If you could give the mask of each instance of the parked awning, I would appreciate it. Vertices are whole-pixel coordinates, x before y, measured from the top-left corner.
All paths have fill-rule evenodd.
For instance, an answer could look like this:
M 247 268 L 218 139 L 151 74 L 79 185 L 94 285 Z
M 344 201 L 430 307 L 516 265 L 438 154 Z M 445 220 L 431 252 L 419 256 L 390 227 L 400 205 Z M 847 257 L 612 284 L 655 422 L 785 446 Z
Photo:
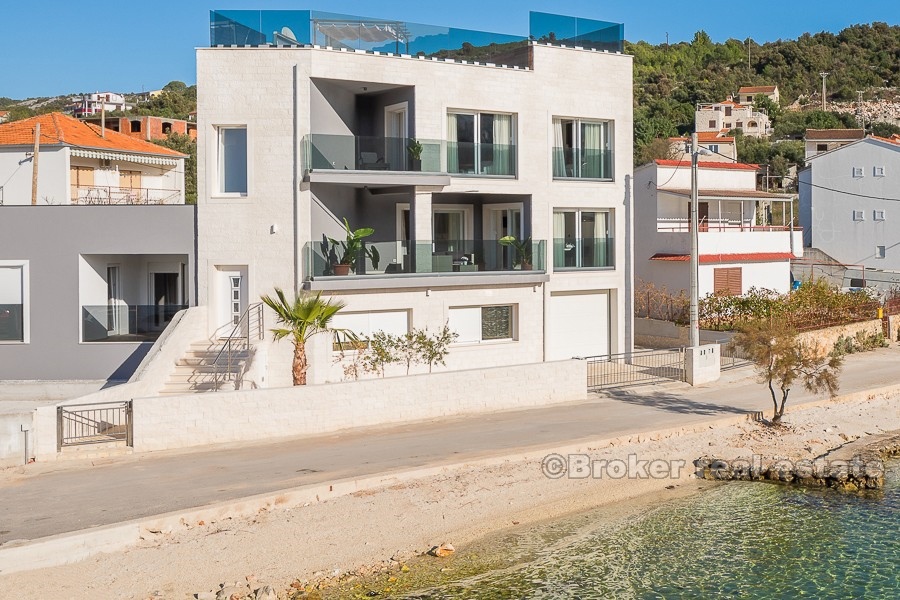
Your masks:
M 145 154 L 134 154 L 103 150 L 86 149 L 73 147 L 71 151 L 72 156 L 91 159 L 124 161 L 133 163 L 159 165 L 172 166 L 177 166 L 179 159 L 170 157 Z

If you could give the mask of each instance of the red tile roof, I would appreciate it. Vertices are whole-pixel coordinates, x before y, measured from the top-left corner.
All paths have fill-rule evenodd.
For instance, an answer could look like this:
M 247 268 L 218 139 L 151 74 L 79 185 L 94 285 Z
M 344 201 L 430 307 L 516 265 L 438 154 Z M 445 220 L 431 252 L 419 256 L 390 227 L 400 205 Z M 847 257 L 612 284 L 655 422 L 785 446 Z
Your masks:
M 40 144 L 45 145 L 65 145 L 83 148 L 100 149 L 139 154 L 148 154 L 181 157 L 186 156 L 174 150 L 107 129 L 103 137 L 99 126 L 83 122 L 58 112 L 55 112 L 0 125 L 0 146 L 9 145 L 19 145 L 32 146 L 34 142 L 34 133 L 36 122 L 41 124 Z
M 777 87 L 778 86 L 746 86 L 739 89 L 739 93 L 774 93 Z
M 701 189 L 697 191 L 701 197 L 747 198 L 755 198 L 788 200 L 793 198 L 794 196 L 787 194 L 780 194 L 756 190 L 716 189 Z M 657 191 L 670 193 L 678 195 L 690 196 L 692 190 L 684 188 L 673 188 L 659 187 Z
M 755 253 L 713 254 L 703 254 L 698 257 L 701 264 L 718 263 L 745 262 L 771 262 L 789 260 L 795 257 L 791 252 L 757 252 Z M 654 260 L 676 262 L 686 262 L 690 260 L 690 254 L 679 254 L 657 253 L 652 256 L 649 260 Z
M 897 145 L 900 145 L 900 135 L 896 134 L 892 134 L 890 138 L 883 137 L 874 135 L 870 135 L 871 138 L 881 141 Z
M 723 134 L 726 130 L 719 132 L 698 132 L 698 140 L 702 142 L 734 143 L 735 139 L 734 137 L 723 136 Z M 690 141 L 690 136 L 685 137 L 670 137 L 669 140 L 674 142 L 681 141 Z
M 699 161 L 697 165 L 701 168 L 716 169 L 745 170 L 756 171 L 760 166 L 753 164 L 716 162 L 706 161 Z M 690 168 L 691 164 L 690 161 L 683 161 L 663 159 L 658 159 L 654 162 L 659 166 L 667 166 L 686 167 Z
M 864 138 L 865 134 L 863 129 L 807 129 L 805 138 L 808 140 L 855 140 Z

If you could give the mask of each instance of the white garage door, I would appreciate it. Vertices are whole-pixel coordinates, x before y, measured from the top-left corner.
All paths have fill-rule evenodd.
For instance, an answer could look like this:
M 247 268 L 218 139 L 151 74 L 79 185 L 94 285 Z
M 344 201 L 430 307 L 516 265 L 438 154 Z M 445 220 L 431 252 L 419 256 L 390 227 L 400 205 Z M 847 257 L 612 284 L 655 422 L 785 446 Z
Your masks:
M 607 291 L 593 291 L 572 293 L 564 292 L 552 293 L 550 299 L 550 326 L 548 332 L 548 360 L 568 359 L 574 356 L 594 356 L 609 354 L 609 296 Z

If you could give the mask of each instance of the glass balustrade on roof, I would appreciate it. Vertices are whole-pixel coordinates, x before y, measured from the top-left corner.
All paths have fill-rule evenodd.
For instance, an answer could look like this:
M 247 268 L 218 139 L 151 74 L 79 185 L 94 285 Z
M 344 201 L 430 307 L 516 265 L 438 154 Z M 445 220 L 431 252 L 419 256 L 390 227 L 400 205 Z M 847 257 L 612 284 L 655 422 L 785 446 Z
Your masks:
M 505 34 L 384 19 L 355 16 L 308 10 L 215 10 L 210 12 L 210 46 L 247 45 L 251 46 L 268 45 L 284 46 L 301 45 L 316 45 L 384 53 L 418 55 L 525 66 L 525 56 L 522 51 L 529 40 L 615 52 L 622 52 L 624 42 L 624 25 L 616 23 L 537 12 L 530 12 L 530 30 L 528 36 Z

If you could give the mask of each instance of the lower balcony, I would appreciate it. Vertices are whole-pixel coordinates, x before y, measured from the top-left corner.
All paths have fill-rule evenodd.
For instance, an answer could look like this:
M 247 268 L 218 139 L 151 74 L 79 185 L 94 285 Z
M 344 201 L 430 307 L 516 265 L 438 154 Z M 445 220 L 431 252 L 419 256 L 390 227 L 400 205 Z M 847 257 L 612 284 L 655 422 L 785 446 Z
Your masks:
M 348 257 L 341 246 L 336 246 L 326 239 L 321 241 L 309 243 L 304 247 L 304 264 L 311 289 L 346 289 L 372 287 L 411 287 L 439 285 L 462 285 L 495 281 L 493 277 L 515 278 L 514 282 L 546 281 L 546 240 L 528 240 L 512 244 L 503 244 L 498 240 L 447 240 L 419 243 L 402 240 L 367 242 Z
M 171 204 L 184 204 L 181 191 L 168 189 L 142 188 L 136 188 L 116 186 L 73 186 L 71 202 L 77 205 L 138 205 Z
M 188 307 L 183 305 L 129 305 L 121 303 L 102 305 L 82 306 L 82 342 L 152 342 L 156 340 L 178 312 Z

